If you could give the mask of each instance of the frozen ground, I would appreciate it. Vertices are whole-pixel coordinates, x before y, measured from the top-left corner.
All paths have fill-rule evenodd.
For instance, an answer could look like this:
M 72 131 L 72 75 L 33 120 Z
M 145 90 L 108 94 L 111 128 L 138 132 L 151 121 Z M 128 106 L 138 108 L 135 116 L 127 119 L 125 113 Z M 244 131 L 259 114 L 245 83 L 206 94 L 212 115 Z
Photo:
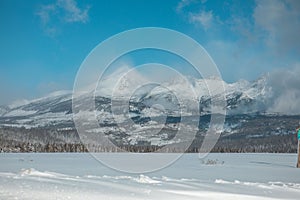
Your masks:
M 102 199 L 106 200 L 125 199 L 194 199 L 220 199 L 224 200 L 231 199 L 300 199 L 300 169 L 295 168 L 296 154 L 212 154 L 200 161 L 197 154 L 186 154 L 174 164 L 157 172 L 145 174 L 131 174 L 118 172 L 108 168 L 97 161 L 88 154 L 31 154 L 0 154 L 0 200 L 17 199 L 36 199 L 40 200 L 61 199 Z

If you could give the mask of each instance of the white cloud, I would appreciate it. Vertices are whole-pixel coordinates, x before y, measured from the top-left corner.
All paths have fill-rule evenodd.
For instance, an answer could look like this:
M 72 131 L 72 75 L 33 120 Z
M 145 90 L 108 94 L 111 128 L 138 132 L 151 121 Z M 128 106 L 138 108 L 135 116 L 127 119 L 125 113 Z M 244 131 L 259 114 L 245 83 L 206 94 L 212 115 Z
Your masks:
M 195 1 L 196 0 L 181 0 L 178 4 L 176 8 L 176 10 L 178 13 L 182 11 L 185 7 L 189 6 L 191 3 Z
M 254 6 L 246 8 L 253 10 L 241 11 L 242 7 L 237 4 L 232 5 L 225 2 L 221 6 L 229 12 L 227 17 L 220 18 L 219 13 L 212 9 L 204 5 L 205 1 L 183 0 L 178 3 L 177 10 L 188 17 L 189 22 L 196 26 L 200 26 L 207 30 L 218 25 L 217 30 L 222 30 L 227 31 L 229 29 L 236 38 L 241 39 L 245 42 L 253 44 L 253 42 L 266 48 L 266 50 L 273 54 L 283 53 L 286 55 L 289 53 L 300 54 L 300 40 L 298 36 L 300 32 L 300 0 L 256 0 Z M 196 13 L 192 11 L 188 12 L 194 5 L 198 7 L 200 6 L 200 12 Z
M 255 28 L 263 32 L 263 38 L 266 44 L 270 47 L 276 49 L 277 52 L 294 51 L 300 52 L 300 40 L 298 36 L 300 32 L 300 0 L 263 0 L 261 1 L 256 1 L 257 4 L 254 10 L 253 15 L 254 20 L 255 24 Z
M 177 13 L 181 13 L 182 12 L 184 8 L 188 7 L 192 4 L 194 4 L 200 2 L 203 4 L 207 2 L 207 0 L 199 0 L 201 1 L 197 0 L 182 0 L 177 4 L 176 11 Z
M 189 17 L 189 21 L 194 24 L 199 24 L 206 30 L 210 28 L 212 26 L 214 18 L 212 11 L 207 11 L 204 10 L 200 11 L 200 12 L 196 14 L 190 13 Z
M 270 75 L 268 83 L 272 88 L 273 92 L 273 96 L 269 103 L 269 111 L 272 112 L 277 112 L 289 114 L 299 114 L 300 112 L 300 81 L 299 77 L 300 71 L 300 64 L 295 64 L 294 68 L 290 69 L 289 70 L 285 69 L 276 70 L 270 73 Z
M 80 9 L 77 5 L 77 3 L 73 0 L 58 0 L 56 5 L 65 11 L 65 17 L 64 17 L 66 22 L 78 22 L 85 23 L 88 21 L 89 17 L 88 15 L 89 7 L 87 7 L 84 9 Z
M 80 8 L 75 0 L 57 0 L 55 3 L 46 5 L 41 5 L 36 13 L 39 16 L 43 26 L 44 30 L 48 35 L 53 36 L 57 34 L 58 24 L 63 23 L 84 23 L 88 22 L 89 18 L 88 12 L 89 10 L 89 5 L 84 8 Z
M 37 13 L 37 14 L 40 18 L 43 24 L 45 24 L 49 22 L 50 20 L 50 13 L 55 12 L 56 8 L 56 6 L 51 4 L 52 5 L 45 5 L 41 6 Z

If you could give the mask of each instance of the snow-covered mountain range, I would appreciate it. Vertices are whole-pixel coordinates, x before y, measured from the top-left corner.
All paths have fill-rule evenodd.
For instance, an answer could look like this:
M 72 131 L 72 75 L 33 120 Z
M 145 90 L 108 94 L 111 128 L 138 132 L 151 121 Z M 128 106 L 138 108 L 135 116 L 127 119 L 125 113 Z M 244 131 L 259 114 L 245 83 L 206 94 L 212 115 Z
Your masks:
M 278 150 L 276 144 L 285 138 L 287 145 L 279 152 L 290 151 L 288 143 L 292 140 L 292 134 L 299 120 L 299 115 L 288 116 L 283 113 L 270 113 L 270 107 L 272 106 L 274 90 L 268 82 L 268 76 L 264 76 L 252 82 L 241 80 L 234 83 L 227 83 L 217 78 L 199 79 L 188 77 L 184 79 L 173 79 L 163 82 L 161 86 L 155 85 L 144 85 L 137 87 L 143 81 L 147 81 L 139 73 L 137 78 L 132 72 L 129 77 L 113 74 L 105 78 L 95 93 L 95 111 L 90 108 L 85 108 L 83 117 L 88 121 L 90 116 L 96 114 L 99 126 L 88 131 L 92 133 L 102 133 L 115 143 L 122 145 L 163 146 L 168 144 L 181 143 L 190 140 L 184 135 L 180 138 L 175 137 L 179 130 L 184 130 L 185 133 L 197 133 L 192 147 L 198 147 L 207 131 L 209 126 L 211 113 L 211 102 L 218 100 L 222 96 L 226 96 L 226 119 L 221 131 L 221 140 L 217 149 L 228 145 L 228 138 L 235 149 L 243 148 L 247 151 L 252 151 L 254 144 L 259 146 L 254 150 L 265 151 L 260 147 L 266 141 L 258 139 L 271 137 L 273 146 L 268 146 L 268 151 Z M 66 142 L 73 143 L 79 142 L 74 120 L 78 116 L 73 114 L 72 100 L 73 91 L 58 91 L 41 98 L 28 101 L 19 101 L 10 105 L 0 106 L 0 136 L 5 144 L 12 145 L 11 140 L 21 144 L 28 144 L 23 140 L 45 145 L 50 142 Z M 216 82 L 221 82 L 225 90 L 215 87 L 213 93 L 206 88 L 208 84 L 213 87 Z M 116 112 L 112 112 L 112 105 L 123 105 Z M 86 99 L 86 94 L 80 97 L 84 106 Z M 128 104 L 124 106 L 124 99 L 129 99 Z M 248 139 L 255 140 L 255 142 L 249 143 Z M 250 144 L 241 147 L 244 142 Z M 131 87 L 139 88 L 134 91 Z M 122 109 L 127 106 L 125 113 Z M 186 119 L 182 123 L 182 117 Z
M 111 79 L 108 78 L 103 81 L 100 89 L 96 91 L 96 99 L 97 113 L 101 119 L 106 118 L 106 121 L 110 119 L 110 112 L 111 100 L 110 92 L 114 89 L 115 99 L 116 95 L 125 96 L 131 96 L 129 105 L 132 116 L 152 117 L 162 115 L 171 115 L 182 110 L 181 115 L 198 115 L 197 108 L 188 110 L 183 109 L 189 102 L 194 101 L 200 104 L 200 115 L 210 114 L 210 102 L 219 95 L 225 95 L 227 104 L 226 110 L 228 115 L 254 113 L 258 112 L 264 113 L 269 109 L 267 104 L 272 94 L 272 89 L 267 83 L 267 76 L 263 76 L 255 81 L 250 82 L 243 80 L 233 83 L 227 83 L 222 80 L 225 90 L 225 94 L 215 92 L 216 96 L 211 96 L 207 88 L 207 84 L 212 84 L 217 81 L 222 81 L 216 78 L 204 79 L 198 79 L 191 77 L 187 77 L 188 82 L 178 81 L 174 79 L 168 82 L 164 83 L 164 87 L 156 87 L 150 91 L 145 87 L 136 91 L 134 94 L 127 94 L 126 91 L 131 84 L 136 84 L 136 76 L 131 80 L 118 77 L 114 74 Z M 55 125 L 72 121 L 72 91 L 58 91 L 41 98 L 17 103 L 0 107 L 1 126 L 21 126 L 30 127 Z M 120 83 L 113 87 L 109 84 L 117 81 L 118 79 Z M 190 91 L 185 89 L 189 87 L 192 88 Z M 183 84 L 188 84 L 188 86 L 183 86 Z M 180 98 L 184 102 L 179 102 Z M 172 91 L 176 91 L 175 95 Z M 132 83 L 128 83 L 130 80 Z

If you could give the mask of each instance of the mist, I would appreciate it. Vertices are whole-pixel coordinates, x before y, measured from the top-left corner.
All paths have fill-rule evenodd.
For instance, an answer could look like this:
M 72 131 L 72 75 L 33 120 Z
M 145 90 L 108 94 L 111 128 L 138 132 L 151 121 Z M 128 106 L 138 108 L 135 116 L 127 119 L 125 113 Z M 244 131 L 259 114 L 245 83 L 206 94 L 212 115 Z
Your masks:
M 269 74 L 269 77 L 267 82 L 267 86 L 271 87 L 271 92 L 270 97 L 267 101 L 268 112 L 276 112 L 286 114 L 300 114 L 300 64 L 299 64 L 290 69 L 283 69 L 275 70 Z

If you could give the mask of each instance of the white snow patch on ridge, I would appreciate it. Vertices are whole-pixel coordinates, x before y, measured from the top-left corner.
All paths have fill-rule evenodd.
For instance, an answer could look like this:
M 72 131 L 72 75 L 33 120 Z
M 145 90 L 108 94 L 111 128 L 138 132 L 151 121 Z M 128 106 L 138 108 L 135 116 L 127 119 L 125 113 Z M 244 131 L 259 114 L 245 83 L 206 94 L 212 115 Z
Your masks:
M 27 116 L 30 115 L 37 113 L 37 111 L 31 110 L 28 111 L 20 109 L 16 109 L 18 110 L 13 110 L 5 114 L 4 116 L 7 117 L 23 116 Z

